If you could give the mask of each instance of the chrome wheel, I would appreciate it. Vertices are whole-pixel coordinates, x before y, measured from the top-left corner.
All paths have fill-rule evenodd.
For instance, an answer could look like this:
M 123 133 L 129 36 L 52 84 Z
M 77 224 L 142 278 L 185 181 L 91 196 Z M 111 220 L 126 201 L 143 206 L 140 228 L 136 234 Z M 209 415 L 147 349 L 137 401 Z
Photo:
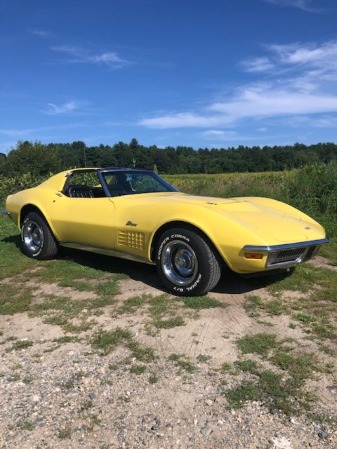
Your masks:
M 162 282 L 168 291 L 178 296 L 202 296 L 215 287 L 220 278 L 221 272 L 218 256 L 204 236 L 195 231 L 181 227 L 168 229 L 162 233 L 158 239 L 155 249 L 155 255 L 158 273 Z
M 179 240 L 172 240 L 164 246 L 161 256 L 161 264 L 162 270 L 168 280 L 178 286 L 185 286 L 191 284 L 198 273 L 198 261 L 195 253 L 191 247 L 186 243 Z
M 22 236 L 23 242 L 28 252 L 35 254 L 39 252 L 43 246 L 44 240 L 44 235 L 43 230 L 36 222 L 32 220 L 25 221 L 22 231 Z

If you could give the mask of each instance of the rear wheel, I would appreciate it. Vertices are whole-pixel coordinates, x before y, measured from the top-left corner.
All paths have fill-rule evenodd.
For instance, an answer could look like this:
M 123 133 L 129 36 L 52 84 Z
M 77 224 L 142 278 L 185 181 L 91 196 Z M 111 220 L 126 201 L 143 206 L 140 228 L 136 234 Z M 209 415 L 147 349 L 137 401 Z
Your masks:
M 181 228 L 174 228 L 163 233 L 160 238 L 156 250 L 156 262 L 159 275 L 163 283 L 170 292 L 180 296 L 199 296 L 205 294 L 214 288 L 220 279 L 221 269 L 217 258 L 214 252 L 206 240 L 198 234 L 192 231 Z
M 23 252 L 30 257 L 41 260 L 54 258 L 58 251 L 57 243 L 44 218 L 39 214 L 35 212 L 30 212 L 25 216 L 22 227 L 21 234 L 21 240 Z

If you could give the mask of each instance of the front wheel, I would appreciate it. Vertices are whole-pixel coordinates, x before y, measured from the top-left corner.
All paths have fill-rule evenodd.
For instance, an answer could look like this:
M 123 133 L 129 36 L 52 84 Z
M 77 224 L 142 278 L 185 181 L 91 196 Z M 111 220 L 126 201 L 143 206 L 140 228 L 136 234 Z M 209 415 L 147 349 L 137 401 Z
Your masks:
M 31 212 L 24 217 L 21 233 L 21 240 L 23 252 L 28 256 L 39 260 L 50 259 L 56 256 L 58 250 L 57 243 L 44 218 L 39 213 Z
M 200 235 L 192 231 L 181 228 L 174 228 L 163 233 L 158 242 L 156 249 L 156 262 L 159 275 L 163 283 L 169 291 L 178 296 L 198 296 L 203 295 L 214 288 L 220 279 L 221 269 L 217 257 L 206 240 Z

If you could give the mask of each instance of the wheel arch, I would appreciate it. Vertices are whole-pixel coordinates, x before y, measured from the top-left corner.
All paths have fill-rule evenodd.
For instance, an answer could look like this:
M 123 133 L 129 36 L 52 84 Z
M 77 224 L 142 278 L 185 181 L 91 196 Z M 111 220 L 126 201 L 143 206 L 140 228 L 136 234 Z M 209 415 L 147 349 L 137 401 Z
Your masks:
M 173 222 L 168 222 L 164 224 L 159 228 L 157 230 L 153 236 L 151 244 L 150 253 L 150 257 L 152 261 L 155 260 L 155 249 L 159 240 L 161 235 L 166 231 L 173 228 L 183 228 L 188 230 L 194 232 L 203 238 L 208 244 L 213 251 L 217 258 L 220 265 L 224 265 L 227 266 L 227 263 L 221 255 L 217 247 L 210 238 L 203 230 L 196 226 L 188 222 L 182 221 L 171 221 Z
M 39 207 L 33 204 L 25 204 L 27 205 L 23 206 L 20 212 L 19 221 L 19 226 L 21 230 L 25 216 L 31 212 L 34 212 L 38 214 L 42 217 L 55 239 L 58 241 L 57 237 L 54 231 L 47 220 L 45 215 Z
M 20 228 L 22 228 L 23 222 L 26 215 L 32 212 L 38 213 L 44 219 L 47 223 L 47 221 L 44 214 L 43 213 L 38 207 L 32 204 L 25 204 L 27 205 L 23 206 L 20 212 L 19 220 L 19 224 Z

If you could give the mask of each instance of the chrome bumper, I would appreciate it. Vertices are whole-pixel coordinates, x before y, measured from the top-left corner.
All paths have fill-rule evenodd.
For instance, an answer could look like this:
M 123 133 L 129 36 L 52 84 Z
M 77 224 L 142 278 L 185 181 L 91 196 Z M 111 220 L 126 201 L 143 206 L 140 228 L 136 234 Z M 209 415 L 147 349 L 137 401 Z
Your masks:
M 327 244 L 330 240 L 327 238 L 304 242 L 267 246 L 260 246 L 246 245 L 243 249 L 245 252 L 260 253 L 267 255 L 266 265 L 264 266 L 268 269 L 281 268 L 287 268 L 306 261 L 312 258 L 316 253 L 319 247 L 323 244 Z

